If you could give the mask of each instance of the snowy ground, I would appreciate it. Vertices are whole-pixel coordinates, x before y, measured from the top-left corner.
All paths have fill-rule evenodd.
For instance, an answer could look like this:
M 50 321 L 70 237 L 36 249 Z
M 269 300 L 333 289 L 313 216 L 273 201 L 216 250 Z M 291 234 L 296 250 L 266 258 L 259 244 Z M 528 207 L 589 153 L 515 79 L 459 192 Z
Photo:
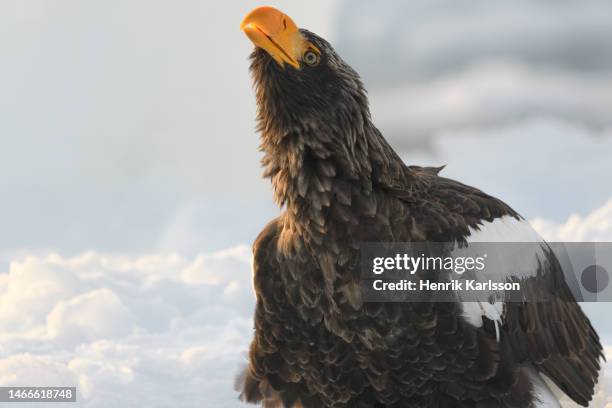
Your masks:
M 0 274 L 0 385 L 76 385 L 79 391 L 79 406 L 88 407 L 120 406 L 125 407 L 224 407 L 239 406 L 232 388 L 234 376 L 242 365 L 250 336 L 253 299 L 250 278 L 250 248 L 245 245 L 223 251 L 187 258 L 176 255 L 121 255 L 90 252 L 68 258 L 56 253 L 19 255 L 9 260 L 7 270 Z M 550 240 L 576 236 L 586 240 L 612 236 L 612 199 L 606 204 L 587 216 L 574 215 L 561 225 L 539 218 L 533 224 Z M 606 377 L 593 407 L 601 407 L 612 400 L 612 384 Z M 609 305 L 597 304 L 589 309 L 596 323 L 605 319 L 600 314 L 609 312 Z M 612 336 L 605 332 L 604 341 L 612 345 Z M 612 349 L 606 348 L 607 355 L 612 361 Z
M 0 274 L 0 385 L 77 385 L 79 406 L 164 407 L 217 407 L 237 405 L 231 383 L 242 362 L 251 330 L 252 294 L 250 280 L 250 250 L 244 245 L 229 250 L 187 259 L 174 255 L 106 255 L 90 252 L 72 258 L 54 254 L 20 256 L 11 262 L 6 274 Z

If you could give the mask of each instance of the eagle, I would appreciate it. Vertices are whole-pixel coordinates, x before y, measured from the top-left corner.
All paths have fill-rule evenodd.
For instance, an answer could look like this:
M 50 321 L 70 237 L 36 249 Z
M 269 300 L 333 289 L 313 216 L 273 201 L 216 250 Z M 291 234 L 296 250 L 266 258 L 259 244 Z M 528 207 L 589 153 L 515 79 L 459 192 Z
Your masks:
M 272 7 L 257 7 L 244 18 L 240 28 L 256 46 L 250 57 L 265 177 L 271 180 L 274 198 L 283 212 L 263 229 L 253 244 L 253 279 L 256 301 L 253 338 L 249 350 L 247 368 L 238 376 L 237 385 L 241 400 L 266 407 L 512 408 L 560 407 L 555 392 L 561 391 L 582 406 L 587 406 L 594 393 L 603 356 L 599 337 L 570 291 L 554 253 L 522 217 L 503 201 L 465 184 L 440 176 L 441 168 L 406 166 L 373 123 L 365 90 L 358 74 L 341 58 L 324 38 L 297 26 L 289 16 Z M 554 292 L 554 298 L 546 302 L 462 301 L 461 297 L 443 302 L 374 302 L 365 300 L 360 285 L 360 256 L 364 243 L 401 242 L 453 242 L 462 244 L 493 239 L 504 241 L 536 240 L 543 250 L 534 252 L 533 268 L 521 277 L 536 295 Z M 513 280 L 513 265 L 498 272 Z

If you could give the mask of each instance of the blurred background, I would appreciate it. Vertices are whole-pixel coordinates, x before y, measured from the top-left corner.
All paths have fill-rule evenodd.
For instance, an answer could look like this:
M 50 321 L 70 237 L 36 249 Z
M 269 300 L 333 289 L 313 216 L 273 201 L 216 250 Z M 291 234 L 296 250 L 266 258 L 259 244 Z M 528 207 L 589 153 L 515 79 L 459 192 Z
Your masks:
M 243 363 L 251 331 L 250 244 L 263 225 L 280 211 L 273 203 L 268 180 L 261 179 L 254 102 L 247 64 L 252 45 L 238 28 L 242 17 L 260 2 L 148 1 L 17 0 L 0 2 L 0 342 L 0 385 L 78 385 L 80 406 L 240 407 L 232 388 L 233 377 Z M 408 164 L 449 164 L 444 173 L 502 198 L 528 219 L 550 241 L 612 241 L 612 3 L 602 0 L 579 2 L 564 0 L 450 0 L 375 2 L 363 0 L 302 2 L 296 0 L 273 2 L 300 25 L 327 38 L 345 60 L 360 73 L 368 89 L 374 121 Z M 585 307 L 608 344 L 612 344 L 612 326 L 604 316 L 612 305 L 588 303 Z M 611 402 L 607 378 L 594 406 L 601 407 Z

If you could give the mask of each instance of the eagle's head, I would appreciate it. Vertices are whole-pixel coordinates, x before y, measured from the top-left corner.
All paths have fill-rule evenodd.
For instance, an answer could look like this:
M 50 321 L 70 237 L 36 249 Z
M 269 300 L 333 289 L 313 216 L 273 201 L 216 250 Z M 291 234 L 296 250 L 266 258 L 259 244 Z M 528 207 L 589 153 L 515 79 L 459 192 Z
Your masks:
M 355 122 L 358 126 L 369 120 L 369 113 L 364 89 L 357 73 L 341 59 L 328 42 L 310 31 L 299 28 L 289 16 L 272 7 L 259 7 L 250 12 L 243 20 L 241 28 L 256 47 L 252 55 L 251 71 L 254 79 L 259 110 L 259 118 L 262 130 L 274 128 L 282 133 L 297 128 L 313 126 L 322 126 L 332 123 L 347 127 Z
M 393 184 L 395 180 L 406 177 L 403 163 L 372 123 L 365 90 L 357 73 L 340 58 L 329 43 L 317 35 L 298 27 L 290 17 L 272 7 L 259 7 L 244 17 L 241 27 L 256 47 L 252 55 L 251 71 L 254 79 L 258 111 L 258 125 L 262 140 L 264 175 L 272 180 L 277 202 L 301 208 L 308 208 L 318 216 L 321 208 L 328 207 L 335 196 L 330 192 L 334 188 L 353 188 L 340 184 L 347 179 L 359 185 L 354 189 L 363 190 L 364 196 L 369 196 L 373 183 Z

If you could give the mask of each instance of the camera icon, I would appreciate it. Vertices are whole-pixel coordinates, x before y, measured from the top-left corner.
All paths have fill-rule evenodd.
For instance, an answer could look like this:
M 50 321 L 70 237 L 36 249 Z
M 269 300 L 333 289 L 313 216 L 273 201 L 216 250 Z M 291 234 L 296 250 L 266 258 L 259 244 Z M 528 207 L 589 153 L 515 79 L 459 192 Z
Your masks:
M 600 293 L 604 291 L 608 286 L 610 281 L 609 273 L 603 266 L 599 265 L 589 265 L 582 271 L 580 280 L 581 280 L 582 287 L 591 293 Z
M 550 245 L 557 257 L 564 273 L 566 282 L 577 300 L 583 302 L 612 302 L 612 287 L 610 283 L 610 275 L 608 271 L 612 271 L 612 243 L 586 242 L 582 243 L 570 242 L 561 243 L 557 242 Z

